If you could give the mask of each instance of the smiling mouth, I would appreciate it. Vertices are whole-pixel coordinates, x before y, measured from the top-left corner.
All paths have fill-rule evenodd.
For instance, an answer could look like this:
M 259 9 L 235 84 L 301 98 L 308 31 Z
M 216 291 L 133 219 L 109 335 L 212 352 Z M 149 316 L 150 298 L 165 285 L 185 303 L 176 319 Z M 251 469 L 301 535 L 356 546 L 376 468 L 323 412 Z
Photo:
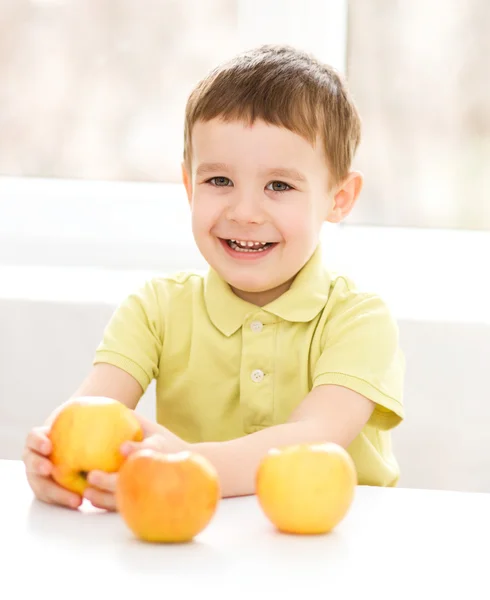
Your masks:
M 238 252 L 253 253 L 257 253 L 262 252 L 277 244 L 274 242 L 244 241 L 240 240 L 228 239 L 224 239 L 224 240 L 230 248 Z

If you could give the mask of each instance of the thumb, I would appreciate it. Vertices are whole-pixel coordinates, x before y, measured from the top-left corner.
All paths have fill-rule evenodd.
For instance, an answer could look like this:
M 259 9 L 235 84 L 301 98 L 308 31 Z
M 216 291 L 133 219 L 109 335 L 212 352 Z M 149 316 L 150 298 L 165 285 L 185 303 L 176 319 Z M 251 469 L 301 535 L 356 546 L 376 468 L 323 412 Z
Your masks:
M 143 448 L 142 442 L 137 442 L 125 441 L 120 447 L 120 451 L 124 456 L 128 456 L 134 452 L 142 448 Z
M 120 450 L 123 455 L 128 456 L 134 452 L 141 449 L 150 449 L 158 451 L 165 451 L 165 442 L 162 436 L 158 435 L 153 435 L 140 442 L 135 442 L 127 441 L 122 444 Z
M 143 430 L 145 438 L 155 433 L 155 429 L 159 427 L 157 423 L 154 422 L 133 410 L 135 416 L 138 420 Z
M 141 444 L 142 447 L 164 452 L 166 449 L 166 445 L 164 437 L 162 435 L 154 434 L 144 440 Z

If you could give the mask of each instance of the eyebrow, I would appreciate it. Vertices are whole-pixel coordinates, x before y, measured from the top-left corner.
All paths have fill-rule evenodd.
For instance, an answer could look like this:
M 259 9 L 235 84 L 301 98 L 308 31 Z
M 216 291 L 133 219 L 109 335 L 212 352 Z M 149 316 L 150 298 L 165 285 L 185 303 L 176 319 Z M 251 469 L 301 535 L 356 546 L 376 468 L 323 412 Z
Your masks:
M 228 171 L 230 167 L 224 163 L 203 163 L 198 166 L 196 173 L 198 175 Z
M 274 169 L 267 170 L 266 173 L 271 176 L 278 177 L 282 177 L 300 182 L 306 182 L 306 177 L 301 172 L 295 169 L 285 168 L 272 168 Z
M 263 173 L 269 176 L 282 178 L 282 177 L 300 182 L 305 182 L 306 178 L 305 175 L 296 169 L 276 167 L 275 168 L 264 170 Z M 230 170 L 230 167 L 224 163 L 203 163 L 198 166 L 196 173 L 200 175 L 219 172 L 226 172 Z

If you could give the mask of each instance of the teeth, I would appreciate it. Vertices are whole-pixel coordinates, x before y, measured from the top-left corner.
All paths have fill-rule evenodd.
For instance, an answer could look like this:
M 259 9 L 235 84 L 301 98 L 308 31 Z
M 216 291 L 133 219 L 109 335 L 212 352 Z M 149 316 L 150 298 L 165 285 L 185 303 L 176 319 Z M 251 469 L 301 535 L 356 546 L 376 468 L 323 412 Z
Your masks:
M 232 239 L 230 241 L 244 248 L 248 248 L 264 246 L 269 242 L 262 242 L 244 241 Z
M 244 241 L 229 239 L 228 243 L 231 248 L 237 251 L 244 252 L 261 252 L 265 250 L 271 244 L 268 242 L 260 242 Z

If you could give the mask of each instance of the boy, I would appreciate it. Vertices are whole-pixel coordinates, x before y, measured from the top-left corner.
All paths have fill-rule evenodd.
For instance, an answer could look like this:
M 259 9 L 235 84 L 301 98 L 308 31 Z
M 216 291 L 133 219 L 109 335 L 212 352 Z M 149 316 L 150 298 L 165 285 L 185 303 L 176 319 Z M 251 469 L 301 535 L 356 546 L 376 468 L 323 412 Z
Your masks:
M 211 268 L 205 277 L 190 272 L 154 279 L 119 305 L 96 352 L 93 369 L 74 396 L 109 396 L 134 409 L 151 380 L 157 379 L 157 424 L 142 419 L 147 438 L 140 444 L 127 444 L 121 449 L 126 454 L 143 445 L 169 452 L 191 449 L 206 456 L 217 467 L 224 497 L 253 494 L 256 468 L 269 448 L 305 442 L 333 441 L 347 448 L 356 464 L 359 484 L 395 486 L 400 471 L 391 449 L 390 430 L 402 420 L 403 358 L 399 348 L 397 326 L 380 297 L 356 290 L 350 281 L 332 275 L 322 267 L 319 237 L 323 221 L 339 222 L 350 213 L 361 190 L 363 176 L 349 169 L 360 139 L 360 122 L 356 108 L 339 76 L 329 67 L 290 47 L 266 46 L 242 54 L 211 72 L 192 92 L 186 108 L 183 180 L 191 208 L 193 233 L 197 246 Z M 27 438 L 24 459 L 29 483 L 39 500 L 77 508 L 83 499 L 57 486 L 50 477 L 48 421 L 45 427 L 33 430 Z M 91 472 L 86 496 L 96 507 L 115 509 L 114 496 L 117 474 Z

